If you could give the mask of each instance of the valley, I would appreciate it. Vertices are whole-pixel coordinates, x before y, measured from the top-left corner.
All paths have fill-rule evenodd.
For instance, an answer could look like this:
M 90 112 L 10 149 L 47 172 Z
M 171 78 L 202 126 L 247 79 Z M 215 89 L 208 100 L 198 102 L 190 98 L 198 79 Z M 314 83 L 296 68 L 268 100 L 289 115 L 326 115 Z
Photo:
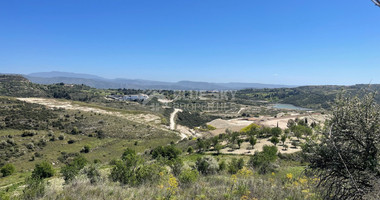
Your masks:
M 11 175 L 2 177 L 0 187 L 2 197 L 21 198 L 30 186 L 25 180 L 34 173 L 33 168 L 42 162 L 47 162 L 57 171 L 56 175 L 46 180 L 46 189 L 51 192 L 44 194 L 46 198 L 59 198 L 53 192 L 65 197 L 75 198 L 66 191 L 76 188 L 86 193 L 86 188 L 79 188 L 72 184 L 87 184 L 88 179 L 79 176 L 85 168 L 75 172 L 75 182 L 67 182 L 66 169 L 74 159 L 85 159 L 89 167 L 95 167 L 102 182 L 91 187 L 98 188 L 106 184 L 102 191 L 112 185 L 115 191 L 127 186 L 129 191 L 138 192 L 142 200 L 150 193 L 142 194 L 145 189 L 121 182 L 128 179 L 118 179 L 125 175 L 117 175 L 115 170 L 119 170 L 120 156 L 132 151 L 142 160 L 135 164 L 141 169 L 149 165 L 151 170 L 157 170 L 161 172 L 149 172 L 151 176 L 164 173 L 158 180 L 163 181 L 175 174 L 178 166 L 177 181 L 182 180 L 181 187 L 188 187 L 183 173 L 195 173 L 187 178 L 196 177 L 191 187 L 201 184 L 210 184 L 209 178 L 226 181 L 223 185 L 209 185 L 210 192 L 217 187 L 227 187 L 230 174 L 253 173 L 255 178 L 265 182 L 274 180 L 282 186 L 288 179 L 289 174 L 305 180 L 311 178 L 302 176 L 306 167 L 308 160 L 304 158 L 304 150 L 310 142 L 321 140 L 326 120 L 330 119 L 331 111 L 322 107 L 312 109 L 303 109 L 290 105 L 276 104 L 272 97 L 257 98 L 265 89 L 249 95 L 254 98 L 246 98 L 246 91 L 174 91 L 160 90 L 156 91 L 97 89 L 84 86 L 63 84 L 49 85 L 33 84 L 24 79 L 12 76 L 3 76 L 0 83 L 1 94 L 0 115 L 0 166 L 9 163 L 15 166 L 15 172 Z M 310 184 L 283 190 L 275 200 L 286 196 L 289 190 L 293 192 L 297 199 L 302 199 L 311 193 L 317 198 L 318 191 Z M 112 99 L 108 95 L 130 95 L 149 93 L 144 100 Z M 274 159 L 270 161 L 255 161 L 259 155 L 272 152 L 271 147 L 275 149 Z M 201 160 L 211 166 L 216 165 L 212 177 L 205 175 L 209 172 L 201 170 Z M 148 183 L 144 185 L 157 194 L 168 195 L 167 191 L 158 189 Z M 183 188 L 180 195 L 189 197 L 193 195 L 189 190 L 201 195 L 195 188 L 188 190 Z M 269 193 L 254 193 L 262 198 L 267 198 Z M 119 191 L 122 198 L 133 198 L 126 193 Z M 246 184 L 244 175 L 239 178 L 239 184 Z M 302 193 L 306 186 L 314 192 Z M 218 198 L 217 194 L 208 193 L 210 198 Z M 232 193 L 233 199 L 245 196 Z M 106 177 L 114 177 L 118 181 L 114 182 Z M 39 92 L 30 95 L 32 89 Z M 110 194 L 109 198 L 120 198 Z M 167 166 L 167 170 L 158 166 Z M 270 188 L 261 188 L 262 192 Z M 97 195 L 90 198 L 98 199 Z M 268 178 L 268 173 L 274 177 Z M 178 157 L 172 160 L 171 156 Z M 144 179 L 149 182 L 154 180 Z

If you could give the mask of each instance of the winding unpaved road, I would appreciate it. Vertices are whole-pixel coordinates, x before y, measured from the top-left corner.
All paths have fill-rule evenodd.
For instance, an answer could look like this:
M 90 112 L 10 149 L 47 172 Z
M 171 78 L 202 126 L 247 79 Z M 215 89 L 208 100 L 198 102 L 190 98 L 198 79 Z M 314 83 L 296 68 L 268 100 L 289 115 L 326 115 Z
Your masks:
M 182 112 L 182 110 L 180 109 L 174 109 L 173 113 L 171 113 L 170 118 L 170 128 L 171 130 L 175 130 L 176 127 L 174 126 L 176 125 L 175 122 L 175 118 L 178 112 Z

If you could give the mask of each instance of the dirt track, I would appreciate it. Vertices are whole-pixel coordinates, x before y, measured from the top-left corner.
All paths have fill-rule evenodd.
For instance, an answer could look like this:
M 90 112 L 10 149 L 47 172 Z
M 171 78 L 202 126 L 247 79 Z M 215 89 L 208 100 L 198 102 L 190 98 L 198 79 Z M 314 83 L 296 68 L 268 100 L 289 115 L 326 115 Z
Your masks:
M 91 112 L 98 113 L 115 116 L 124 118 L 133 121 L 141 123 L 151 123 L 156 124 L 160 123 L 160 117 L 157 116 L 152 114 L 127 114 L 114 111 L 108 111 L 103 109 L 85 106 L 83 106 L 73 103 L 69 101 L 60 100 L 43 98 L 17 98 L 18 100 L 25 101 L 25 102 L 38 104 L 46 106 L 50 108 L 60 108 L 70 110 L 78 110 L 86 112 Z

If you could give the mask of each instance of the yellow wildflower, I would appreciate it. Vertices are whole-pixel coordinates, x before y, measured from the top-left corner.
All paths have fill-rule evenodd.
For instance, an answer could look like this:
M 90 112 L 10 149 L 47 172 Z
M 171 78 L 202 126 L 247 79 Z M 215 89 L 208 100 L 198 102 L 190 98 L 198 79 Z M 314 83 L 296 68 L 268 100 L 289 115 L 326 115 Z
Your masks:
M 290 180 L 294 177 L 293 176 L 292 173 L 289 173 L 285 176 Z
M 231 178 L 231 179 L 235 184 L 237 181 L 237 176 L 236 175 L 232 175 Z
M 243 177 L 248 177 L 252 175 L 253 175 L 253 171 L 250 170 L 245 167 L 242 168 L 244 169 L 239 170 L 237 174 L 238 176 Z

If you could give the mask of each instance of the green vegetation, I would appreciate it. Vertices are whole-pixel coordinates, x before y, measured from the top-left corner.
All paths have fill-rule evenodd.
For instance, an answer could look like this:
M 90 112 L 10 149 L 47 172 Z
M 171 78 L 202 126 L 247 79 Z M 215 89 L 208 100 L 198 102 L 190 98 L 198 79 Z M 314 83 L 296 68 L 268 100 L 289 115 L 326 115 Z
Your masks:
M 62 166 L 61 172 L 66 182 L 67 182 L 71 181 L 74 177 L 78 175 L 80 170 L 84 168 L 88 161 L 82 156 L 78 155 L 72 161 L 68 163 L 63 167 Z
M 1 166 L 0 172 L 2 173 L 3 177 L 5 177 L 11 175 L 15 172 L 15 168 L 13 164 L 8 163 L 6 164 L 2 167 Z
M 273 146 L 264 146 L 262 152 L 256 152 L 254 156 L 250 158 L 249 162 L 248 162 L 250 166 L 258 171 L 259 173 L 264 174 L 268 173 L 269 172 L 275 172 L 274 165 L 271 164 L 277 159 L 277 147 Z
M 328 122 L 320 143 L 315 141 L 311 141 L 304 147 L 304 151 L 309 159 L 311 172 L 320 178 L 321 187 L 325 198 L 340 199 L 355 199 L 376 198 L 379 193 L 379 181 L 380 177 L 379 164 L 380 153 L 379 155 L 380 115 L 380 107 L 375 101 L 374 94 L 370 94 L 362 98 L 348 98 L 342 95 L 338 96 L 333 111 L 332 117 Z
M 209 135 L 215 128 L 205 123 L 217 117 L 199 111 L 178 113 L 178 123 L 202 130 L 203 137 L 196 136 L 179 141 L 179 137 L 170 131 L 166 131 L 163 127 L 168 124 L 168 118 L 173 109 L 168 108 L 158 111 L 148 111 L 136 102 L 116 102 L 104 99 L 107 94 L 131 94 L 143 91 L 123 90 L 98 90 L 82 86 L 71 86 L 63 84 L 47 85 L 33 84 L 19 77 L 0 76 L 0 93 L 7 96 L 0 97 L 0 164 L 2 176 L 0 180 L 0 199 L 282 199 L 376 199 L 379 178 L 378 163 L 379 117 L 380 109 L 375 102 L 376 96 L 352 99 L 340 97 L 332 110 L 332 118 L 324 127 L 305 118 L 288 121 L 288 129 L 283 130 L 277 127 L 268 127 L 252 124 L 236 132 L 228 130 L 218 135 Z M 238 101 L 267 100 L 271 102 L 295 100 L 295 105 L 299 104 L 327 108 L 321 101 L 334 95 L 342 87 L 302 87 L 290 89 L 245 90 L 238 92 Z M 87 111 L 56 109 L 49 109 L 43 106 L 19 101 L 13 97 L 32 96 L 30 91 L 35 92 L 33 96 L 60 98 L 60 102 L 69 101 L 74 105 L 131 115 L 135 118 L 139 114 L 154 114 L 159 117 L 156 123 L 143 123 L 123 117 Z M 299 150 L 302 146 L 302 152 L 284 153 L 291 141 L 290 149 Z M 360 87 L 351 86 L 352 94 L 359 94 Z M 173 91 L 166 91 L 166 95 L 173 97 Z M 271 146 L 264 145 L 260 152 L 262 141 Z
M 205 123 L 209 122 L 217 118 L 218 117 L 208 115 L 204 115 L 198 112 L 192 112 L 182 111 L 184 112 L 179 112 L 177 118 L 178 118 L 177 123 L 178 121 L 178 124 L 189 127 L 189 128 L 193 128 L 205 125 Z M 212 130 L 212 127 L 208 127 L 206 128 L 211 128 Z
M 369 87 L 370 86 L 359 84 L 361 85 L 347 86 L 305 86 L 293 88 L 264 89 L 251 89 L 239 90 L 236 94 L 236 98 L 241 102 L 249 103 L 251 101 L 265 100 L 271 102 L 278 102 L 287 104 L 291 104 L 302 107 L 306 108 L 319 109 L 330 109 L 333 102 L 337 95 L 343 91 L 347 91 L 347 95 L 354 96 L 358 95 L 363 97 Z M 376 84 L 370 85 L 371 91 L 380 91 L 380 85 Z M 380 96 L 376 94 L 375 100 L 380 104 Z
M 34 171 L 32 173 L 32 178 L 35 179 L 41 179 L 48 178 L 54 176 L 55 172 L 55 171 L 51 164 L 46 161 L 43 161 L 43 162 L 36 164 L 35 167 Z

